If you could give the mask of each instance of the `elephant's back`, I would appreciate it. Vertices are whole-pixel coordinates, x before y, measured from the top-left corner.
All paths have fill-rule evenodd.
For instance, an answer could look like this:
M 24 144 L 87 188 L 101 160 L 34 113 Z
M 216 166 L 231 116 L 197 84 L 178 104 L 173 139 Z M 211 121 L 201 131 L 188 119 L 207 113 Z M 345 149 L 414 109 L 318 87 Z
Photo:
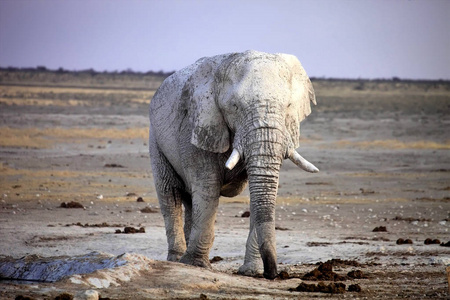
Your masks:
M 152 129 L 156 134 L 164 132 L 170 132 L 179 120 L 179 113 L 182 106 L 181 99 L 183 88 L 191 75 L 196 69 L 200 63 L 199 61 L 180 70 L 165 79 L 154 95 L 150 103 L 149 110 L 149 116 Z
M 165 79 L 161 85 L 157 90 L 150 103 L 150 120 L 152 120 L 152 117 L 159 117 L 165 112 L 161 111 L 161 110 L 167 107 L 170 108 L 175 104 L 180 101 L 183 88 L 192 73 L 195 71 L 199 64 L 198 60 L 197 62 L 176 72 L 170 76 Z

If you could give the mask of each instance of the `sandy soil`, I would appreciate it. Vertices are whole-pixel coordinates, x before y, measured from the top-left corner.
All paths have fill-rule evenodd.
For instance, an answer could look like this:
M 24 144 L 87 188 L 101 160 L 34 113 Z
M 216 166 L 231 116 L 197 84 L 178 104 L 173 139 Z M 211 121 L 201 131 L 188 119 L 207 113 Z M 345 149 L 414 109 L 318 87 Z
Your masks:
M 74 295 L 94 288 L 104 297 L 115 299 L 199 299 L 347 298 L 422 298 L 445 299 L 449 296 L 445 267 L 450 264 L 450 248 L 434 244 L 425 245 L 426 238 L 446 243 L 450 241 L 450 95 L 448 83 L 428 90 L 419 85 L 351 87 L 353 83 L 337 84 L 320 82 L 315 85 L 319 103 L 303 126 L 300 153 L 322 170 L 317 174 L 304 173 L 287 160 L 282 168 L 277 209 L 277 236 L 279 271 L 287 271 L 289 279 L 268 280 L 234 275 L 243 260 L 249 219 L 240 216 L 248 209 L 248 192 L 234 199 L 221 199 L 216 225 L 216 237 L 210 258 L 217 256 L 223 259 L 214 263 L 212 271 L 166 262 L 166 243 L 163 222 L 155 195 L 147 150 L 147 107 L 152 91 L 95 89 L 90 93 L 88 88 L 33 87 L 0 85 L 0 269 L 9 261 L 28 256 L 28 261 L 38 261 L 42 257 L 52 260 L 65 256 L 74 257 L 99 252 L 116 256 L 128 252 L 129 269 L 98 270 L 77 281 L 68 278 L 53 283 L 0 280 L 0 299 L 13 299 L 18 295 L 52 299 L 65 291 Z M 361 291 L 332 294 L 293 291 L 301 282 L 312 284 L 317 282 L 300 279 L 317 267 L 316 263 L 331 259 L 344 260 L 333 265 L 333 271 L 344 276 L 353 269 L 363 271 L 363 278 L 346 278 L 345 285 L 359 284 Z M 126 227 L 145 228 L 145 233 L 115 234 Z M 78 201 L 84 208 L 62 208 L 60 203 Z M 396 244 L 399 238 L 411 240 L 412 244 Z M 386 231 L 373 232 L 376 227 L 386 227 Z M 97 285 L 99 278 L 110 285 Z M 145 202 L 136 202 L 140 196 Z

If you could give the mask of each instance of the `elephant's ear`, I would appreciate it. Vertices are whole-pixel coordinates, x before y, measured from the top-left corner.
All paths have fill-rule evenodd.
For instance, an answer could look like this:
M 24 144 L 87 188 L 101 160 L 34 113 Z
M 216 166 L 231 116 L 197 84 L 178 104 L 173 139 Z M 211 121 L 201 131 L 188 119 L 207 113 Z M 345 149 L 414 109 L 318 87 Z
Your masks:
M 295 56 L 286 54 L 278 54 L 286 63 L 290 69 L 292 78 L 291 82 L 292 96 L 289 110 L 286 118 L 288 130 L 289 130 L 294 148 L 299 147 L 300 129 L 300 122 L 304 120 L 311 112 L 311 107 L 310 102 L 316 105 L 315 93 L 312 84 L 310 80 L 298 59 Z
M 212 57 L 203 60 L 194 73 L 193 73 L 184 87 L 182 97 L 187 97 L 190 120 L 193 125 L 191 140 L 192 144 L 201 149 L 217 153 L 224 153 L 230 148 L 230 138 L 228 128 L 216 101 L 214 73 L 216 68 L 220 61 L 221 57 Z

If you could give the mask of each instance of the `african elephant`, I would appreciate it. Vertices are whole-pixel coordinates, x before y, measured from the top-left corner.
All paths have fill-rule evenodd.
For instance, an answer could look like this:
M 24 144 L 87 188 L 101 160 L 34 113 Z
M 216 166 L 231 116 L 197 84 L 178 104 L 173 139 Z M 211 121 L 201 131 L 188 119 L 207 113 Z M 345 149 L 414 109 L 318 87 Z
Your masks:
M 277 266 L 275 236 L 275 206 L 280 169 L 283 159 L 289 158 L 302 169 L 311 172 L 318 172 L 317 168 L 297 153 L 295 149 L 299 146 L 300 122 L 311 112 L 310 101 L 316 104 L 314 90 L 311 82 L 297 58 L 286 54 L 271 54 L 253 51 L 202 58 L 167 78 L 158 89 L 150 104 L 150 126 L 149 147 L 155 186 L 165 224 L 168 246 L 168 260 L 210 268 L 209 254 L 214 238 L 214 225 L 220 196 L 233 197 L 241 193 L 248 183 L 250 195 L 250 230 L 247 242 L 244 265 L 240 267 L 239 274 L 254 275 L 263 268 L 265 278 L 274 279 L 277 275 Z M 182 205 L 184 206 L 184 225 L 183 220 Z

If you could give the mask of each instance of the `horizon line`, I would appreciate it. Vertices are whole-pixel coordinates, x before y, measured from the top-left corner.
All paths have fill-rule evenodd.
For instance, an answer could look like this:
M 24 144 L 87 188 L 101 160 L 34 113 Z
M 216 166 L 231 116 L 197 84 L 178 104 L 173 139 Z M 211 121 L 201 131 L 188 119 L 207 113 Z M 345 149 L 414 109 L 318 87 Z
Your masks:
M 167 77 L 171 75 L 177 71 L 166 71 L 162 70 L 156 71 L 151 70 L 145 71 L 136 71 L 130 68 L 127 68 L 123 70 L 116 70 L 112 71 L 110 70 L 98 71 L 93 68 L 83 69 L 73 69 L 71 70 L 60 67 L 56 69 L 51 69 L 44 66 L 39 65 L 35 67 L 14 67 L 12 66 L 4 67 L 0 65 L 0 71 L 27 71 L 42 72 L 65 73 L 80 73 L 103 74 L 126 74 L 130 75 L 134 74 L 139 75 L 150 75 L 154 76 Z M 398 76 L 384 77 L 372 77 L 374 78 L 360 77 L 355 78 L 349 77 L 338 77 L 316 76 L 308 76 L 312 80 L 324 80 L 361 81 L 384 81 L 405 82 L 409 81 L 422 82 L 450 82 L 450 77 L 449 79 L 439 78 L 430 79 L 422 78 L 417 79 L 407 78 L 403 78 Z

